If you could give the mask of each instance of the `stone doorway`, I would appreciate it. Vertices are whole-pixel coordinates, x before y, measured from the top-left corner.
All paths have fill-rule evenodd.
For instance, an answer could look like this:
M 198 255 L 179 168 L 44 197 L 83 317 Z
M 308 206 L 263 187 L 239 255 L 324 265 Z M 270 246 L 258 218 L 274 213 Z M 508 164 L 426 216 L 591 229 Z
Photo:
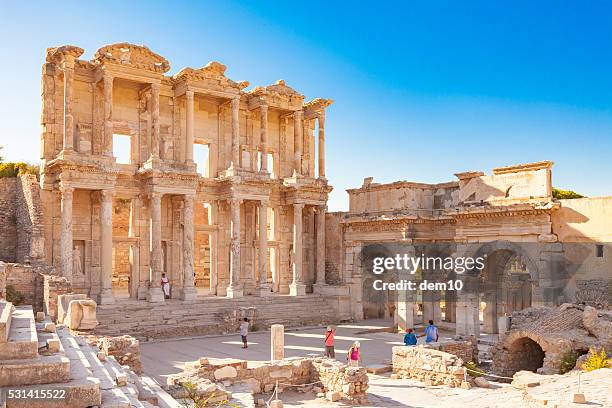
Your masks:
M 380 280 L 383 282 L 396 282 L 395 276 L 391 271 L 378 275 L 373 273 L 373 267 L 374 259 L 380 257 L 389 257 L 389 251 L 381 245 L 369 245 L 364 247 L 361 254 L 364 276 L 362 283 L 362 303 L 364 319 L 370 319 L 393 318 L 395 314 L 396 302 L 397 300 L 394 292 L 387 290 L 376 290 L 374 287 L 375 281 Z
M 531 272 L 528 266 L 531 262 L 525 255 L 516 250 L 510 249 L 498 249 L 488 253 L 485 263 L 485 267 L 479 275 L 479 319 L 482 326 L 482 332 L 490 334 L 499 334 L 499 327 L 498 322 L 500 317 L 509 316 L 515 311 L 519 311 L 531 307 L 532 293 L 532 286 Z

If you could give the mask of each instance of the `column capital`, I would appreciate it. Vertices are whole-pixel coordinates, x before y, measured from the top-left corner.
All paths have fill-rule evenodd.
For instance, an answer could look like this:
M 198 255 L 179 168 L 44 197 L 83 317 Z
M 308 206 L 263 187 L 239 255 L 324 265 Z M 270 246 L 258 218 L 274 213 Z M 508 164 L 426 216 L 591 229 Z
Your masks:
M 239 107 L 240 100 L 240 96 L 236 96 L 231 99 L 231 103 L 232 109 L 238 109 Z
M 303 203 L 295 203 L 294 202 L 293 207 L 301 210 L 305 207 L 305 204 Z
M 111 201 L 115 194 L 114 191 L 107 189 L 103 189 L 105 190 L 100 190 L 100 194 L 101 200 L 102 202 L 106 202 Z
M 229 198 L 228 201 L 231 205 L 241 205 L 244 201 L 245 200 L 241 198 L 237 198 L 231 197 L 233 198 Z
M 319 128 L 323 128 L 324 127 L 325 117 L 325 112 L 326 111 L 322 110 L 318 112 L 317 113 L 317 119 L 319 124 Z
M 266 104 L 263 104 L 259 105 L 259 107 L 261 114 L 267 113 L 268 111 L 268 105 Z
M 194 98 L 194 91 L 190 90 L 186 90 L 185 93 L 186 98 L 189 100 L 193 100 Z
M 151 89 L 155 92 L 159 92 L 161 84 L 158 82 L 152 82 L 151 85 Z
M 270 203 L 270 202 L 269 198 L 265 198 L 265 199 L 258 200 L 260 201 L 260 205 L 263 206 L 264 206 L 268 207 Z
M 159 200 L 162 198 L 163 194 L 163 193 L 155 191 L 150 191 L 148 195 L 149 200 Z
M 293 115 L 295 120 L 298 120 L 303 118 L 303 110 L 296 110 Z
M 66 185 L 67 186 L 61 185 L 60 186 L 60 191 L 62 194 L 63 195 L 71 195 L 74 191 L 75 190 L 74 187 Z

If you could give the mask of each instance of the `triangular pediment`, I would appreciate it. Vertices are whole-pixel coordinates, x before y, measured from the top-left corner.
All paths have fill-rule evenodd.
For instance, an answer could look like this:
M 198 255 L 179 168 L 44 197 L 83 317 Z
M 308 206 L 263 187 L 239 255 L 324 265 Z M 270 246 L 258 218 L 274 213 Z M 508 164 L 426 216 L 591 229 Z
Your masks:
M 124 42 L 105 46 L 97 50 L 92 61 L 93 63 L 100 64 L 107 62 L 121 65 L 125 65 L 140 69 L 161 73 L 167 72 L 170 68 L 170 64 L 165 58 L 153 52 L 147 46 L 136 45 Z

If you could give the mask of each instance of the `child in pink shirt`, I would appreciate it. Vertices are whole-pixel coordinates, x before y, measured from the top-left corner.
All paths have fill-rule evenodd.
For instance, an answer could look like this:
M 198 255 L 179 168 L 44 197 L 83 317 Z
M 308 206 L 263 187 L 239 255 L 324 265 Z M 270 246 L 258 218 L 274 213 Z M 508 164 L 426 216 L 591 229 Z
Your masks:
M 361 360 L 360 345 L 359 341 L 355 341 L 351 347 L 348 352 L 348 356 L 347 356 L 349 367 L 359 367 L 359 364 Z

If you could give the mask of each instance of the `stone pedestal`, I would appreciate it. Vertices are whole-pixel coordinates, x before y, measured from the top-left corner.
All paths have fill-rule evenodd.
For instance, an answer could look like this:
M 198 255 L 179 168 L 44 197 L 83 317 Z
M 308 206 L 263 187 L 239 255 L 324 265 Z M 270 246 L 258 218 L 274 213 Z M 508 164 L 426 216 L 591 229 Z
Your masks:
M 297 283 L 292 283 L 289 285 L 290 295 L 293 296 L 302 296 L 306 295 L 306 286 L 305 284 Z
M 238 298 L 243 297 L 243 288 L 241 288 L 229 286 L 226 291 L 226 297 L 231 298 Z
M 164 294 L 161 288 L 162 287 L 151 287 L 148 292 L 147 295 L 147 301 L 152 302 L 164 302 L 165 300 Z
M 271 326 L 271 359 L 272 361 L 284 359 L 284 326 L 279 324 L 275 324 Z
M 189 301 L 196 300 L 197 296 L 197 289 L 194 287 L 185 287 L 180 289 L 180 299 Z
M 258 288 L 258 293 L 260 297 L 265 297 L 270 296 L 273 294 L 271 290 L 271 285 L 267 284 L 260 284 Z
M 113 294 L 112 289 L 102 289 L 102 290 L 98 297 L 98 304 L 113 304 L 115 303 L 115 299 Z

